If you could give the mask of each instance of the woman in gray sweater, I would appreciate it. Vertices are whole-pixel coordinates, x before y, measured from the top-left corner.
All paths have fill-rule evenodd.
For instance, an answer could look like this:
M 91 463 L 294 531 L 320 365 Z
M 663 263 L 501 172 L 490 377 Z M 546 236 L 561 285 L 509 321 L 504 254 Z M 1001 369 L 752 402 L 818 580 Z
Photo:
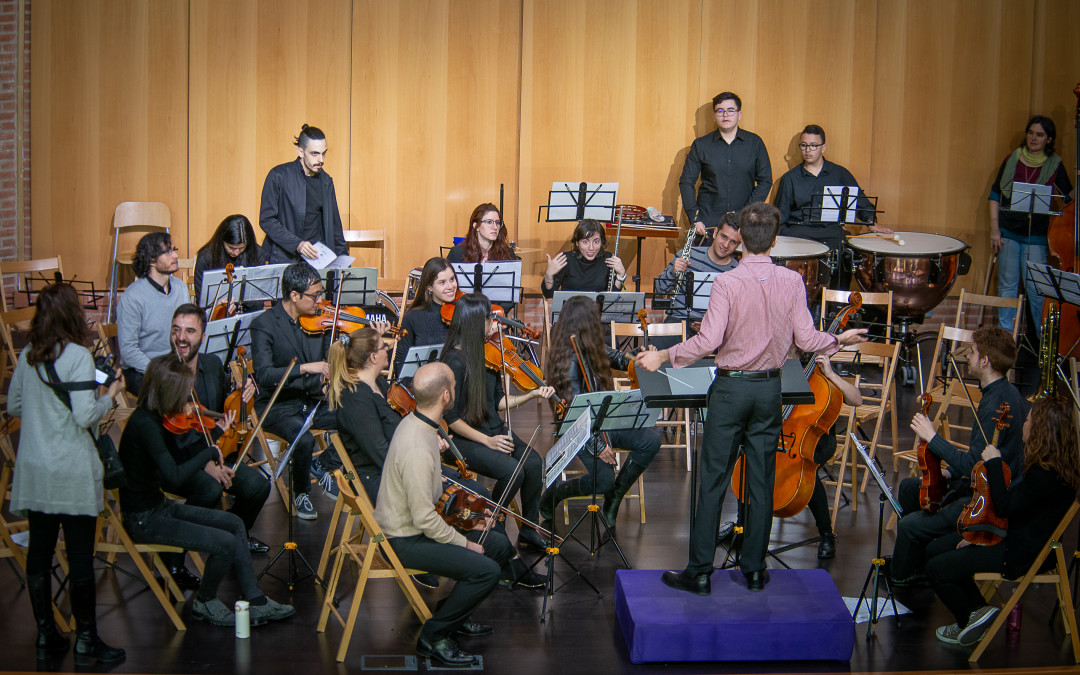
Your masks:
M 99 420 L 114 406 L 114 398 L 124 383 L 119 378 L 99 397 L 92 388 L 68 392 L 70 408 L 48 384 L 50 362 L 60 383 L 93 382 L 95 375 L 94 361 L 88 349 L 92 339 L 76 292 L 70 284 L 57 283 L 46 287 L 38 296 L 37 311 L 31 325 L 28 345 L 21 354 L 8 391 L 8 413 L 22 418 L 12 486 L 11 511 L 28 517 L 29 543 L 27 562 L 27 585 L 38 630 L 36 646 L 39 660 L 62 654 L 69 648 L 69 640 L 59 634 L 52 615 L 51 568 L 59 530 L 63 526 L 70 569 L 70 597 L 76 625 L 75 664 L 111 663 L 124 659 L 124 650 L 110 647 L 96 635 L 96 591 L 92 565 L 96 517 L 103 508 L 103 470 L 94 441 Z

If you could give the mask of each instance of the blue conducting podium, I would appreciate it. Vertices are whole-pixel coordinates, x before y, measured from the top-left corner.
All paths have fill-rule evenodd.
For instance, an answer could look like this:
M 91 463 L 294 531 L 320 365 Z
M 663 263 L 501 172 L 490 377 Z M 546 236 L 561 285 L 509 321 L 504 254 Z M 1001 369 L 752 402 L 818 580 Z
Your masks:
M 762 592 L 748 592 L 741 570 L 714 570 L 711 596 L 699 596 L 671 589 L 661 582 L 662 570 L 618 570 L 615 577 L 616 613 L 632 662 L 828 660 L 847 661 L 851 658 L 855 634 L 853 619 L 829 574 L 823 570 L 770 569 L 771 581 Z M 714 365 L 710 358 L 685 368 L 637 373 L 643 397 L 648 407 L 686 407 L 704 411 Z M 782 400 L 785 405 L 813 403 L 814 399 L 798 359 L 789 359 L 782 373 Z M 690 511 L 696 502 L 697 453 L 695 449 L 692 465 L 693 470 Z

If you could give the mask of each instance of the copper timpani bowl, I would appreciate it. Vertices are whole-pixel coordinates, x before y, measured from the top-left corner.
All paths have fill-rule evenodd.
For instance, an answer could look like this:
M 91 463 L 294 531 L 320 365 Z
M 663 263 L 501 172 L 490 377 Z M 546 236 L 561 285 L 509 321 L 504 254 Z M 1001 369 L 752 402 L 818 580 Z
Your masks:
M 770 252 L 770 256 L 775 264 L 798 272 L 803 279 L 808 301 L 813 302 L 820 294 L 822 287 L 828 283 L 832 270 L 828 263 L 830 248 L 825 244 L 809 239 L 780 235 Z
M 848 238 L 847 245 L 851 249 L 855 280 L 859 287 L 865 292 L 880 292 L 891 291 L 893 295 L 893 316 L 908 317 L 922 316 L 937 306 L 950 291 L 958 274 L 966 274 L 971 258 L 966 252 L 970 247 L 961 240 L 944 235 L 916 232 L 896 232 L 895 236 L 904 244 L 879 236 L 864 235 Z

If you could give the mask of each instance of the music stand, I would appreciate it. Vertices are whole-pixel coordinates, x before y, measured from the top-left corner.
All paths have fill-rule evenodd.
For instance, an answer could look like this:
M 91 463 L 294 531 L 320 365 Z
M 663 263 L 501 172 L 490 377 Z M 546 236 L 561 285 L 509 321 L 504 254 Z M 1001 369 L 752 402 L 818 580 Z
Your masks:
M 377 280 L 377 269 L 370 267 L 358 267 L 356 268 L 326 268 L 318 271 L 324 285 L 324 296 L 334 302 L 338 302 L 342 305 L 363 306 L 369 306 L 376 305 L 378 301 Z M 341 291 L 339 298 L 337 285 L 340 281 Z
M 326 590 L 326 583 L 316 572 L 300 551 L 296 543 L 294 533 L 294 522 L 295 518 L 290 511 L 287 515 L 288 526 L 287 533 L 287 540 L 259 574 L 257 580 L 268 574 L 279 580 L 286 583 L 291 592 L 300 580 L 295 577 L 297 557 L 308 570 L 308 574 L 303 578 L 311 577 Z M 304 434 L 308 433 L 313 424 L 313 420 L 321 402 L 315 404 L 307 416 L 300 430 L 287 449 L 279 458 L 278 466 L 271 481 L 276 483 L 281 476 L 286 466 L 291 466 L 294 449 Z M 281 556 L 288 554 L 288 579 L 281 579 L 269 571 Z M 289 505 L 293 504 L 294 497 L 293 482 L 291 478 L 287 481 Z
M 645 292 L 615 292 L 555 291 L 553 295 L 552 308 L 552 324 L 556 321 L 563 305 L 569 298 L 577 296 L 586 296 L 593 299 L 600 309 L 602 323 L 619 322 L 637 322 L 637 312 L 645 306 Z
M 549 192 L 548 202 L 538 208 L 538 223 L 544 209 L 548 210 L 547 222 L 567 222 L 578 221 L 589 218 L 607 222 L 613 221 L 619 183 L 594 183 L 563 181 L 554 181 Z
M 207 322 L 205 336 L 200 352 L 204 354 L 215 354 L 225 365 L 231 360 L 237 346 L 249 346 L 251 342 L 250 327 L 252 322 L 266 310 L 260 310 L 253 312 L 240 313 L 233 316 Z
M 870 617 L 868 624 L 866 640 L 869 641 L 878 622 L 882 616 L 887 604 L 891 601 L 898 625 L 900 621 L 891 584 L 883 569 L 885 562 L 882 552 L 883 522 L 884 507 L 887 500 L 899 518 L 903 516 L 903 510 L 885 479 L 883 470 L 875 459 L 871 458 L 864 445 L 858 440 L 853 431 L 848 431 L 849 435 L 881 490 L 879 497 L 879 508 L 876 556 L 872 559 L 872 563 L 853 613 L 855 617 L 863 601 L 867 599 L 867 590 L 873 583 L 873 596 L 869 599 Z M 882 579 L 885 584 L 887 595 L 881 606 L 881 611 L 878 611 L 878 596 Z
M 1027 265 L 1026 278 L 1031 281 L 1038 294 L 1045 299 L 1055 300 L 1060 304 L 1071 304 L 1075 306 L 1080 306 L 1080 274 L 1064 271 L 1045 264 L 1028 261 Z M 1070 384 L 1070 379 L 1065 372 L 1061 364 L 1080 344 L 1080 338 L 1066 351 L 1059 351 L 1052 357 L 1056 359 L 1056 370 L 1062 384 L 1069 392 L 1076 406 L 1080 411 L 1080 397 Z M 1064 353 L 1065 357 L 1057 356 Z
M 517 260 L 477 263 L 451 263 L 457 277 L 459 290 L 465 293 L 477 292 L 483 294 L 493 303 L 507 305 L 520 303 L 523 289 L 521 285 L 522 275 L 522 260 Z
M 400 371 L 397 375 L 398 380 L 413 376 L 420 366 L 438 359 L 443 346 L 442 344 L 432 344 L 434 345 L 416 346 L 412 347 L 408 350 Z
M 250 298 L 245 298 L 245 302 L 254 301 L 275 300 L 281 298 L 280 278 L 288 264 L 269 265 L 233 268 L 233 286 L 240 286 L 244 295 L 249 292 L 254 295 Z M 202 308 L 212 307 L 228 296 L 228 285 L 225 270 L 209 270 L 204 273 L 199 301 Z

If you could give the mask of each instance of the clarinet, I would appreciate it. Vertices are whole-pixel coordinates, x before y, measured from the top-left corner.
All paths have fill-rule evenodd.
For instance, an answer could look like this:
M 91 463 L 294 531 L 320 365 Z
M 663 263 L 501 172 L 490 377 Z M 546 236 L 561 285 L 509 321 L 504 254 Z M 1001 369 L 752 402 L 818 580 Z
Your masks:
M 692 221 L 688 230 L 685 244 L 680 254 L 682 259 L 689 261 L 691 250 L 695 241 L 696 234 L 694 230 L 694 224 Z M 675 279 L 676 287 L 682 284 L 685 272 L 676 273 Z M 695 221 L 700 219 L 700 215 L 699 212 Z
M 623 215 L 623 206 L 619 206 L 617 233 L 614 249 L 613 257 L 618 257 L 619 240 L 621 236 L 621 230 Z M 607 285 L 607 290 L 612 290 L 615 282 L 615 268 L 610 268 Z

